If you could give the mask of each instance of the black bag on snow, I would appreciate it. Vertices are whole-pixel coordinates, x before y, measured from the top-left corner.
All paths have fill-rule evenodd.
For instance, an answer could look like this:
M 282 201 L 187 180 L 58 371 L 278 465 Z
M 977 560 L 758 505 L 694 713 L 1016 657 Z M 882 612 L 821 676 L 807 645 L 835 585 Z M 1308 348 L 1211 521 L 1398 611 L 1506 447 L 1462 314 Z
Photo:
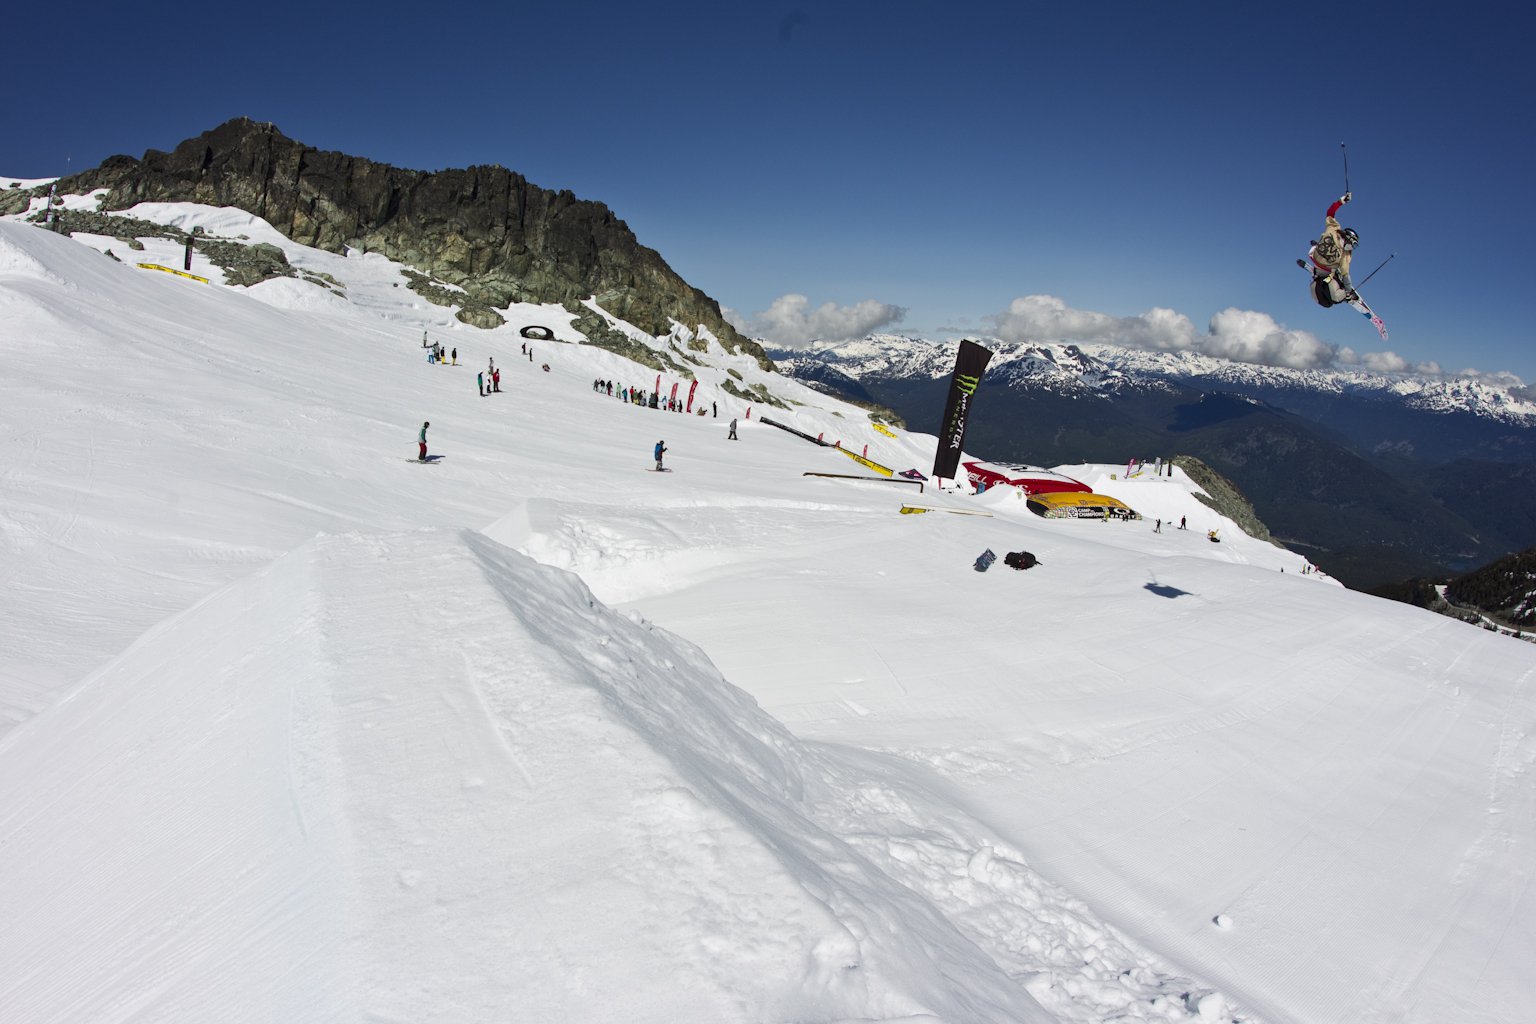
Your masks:
M 1023 551 L 1007 553 L 1004 558 L 1005 565 L 1021 571 L 1041 564 L 1031 552 Z

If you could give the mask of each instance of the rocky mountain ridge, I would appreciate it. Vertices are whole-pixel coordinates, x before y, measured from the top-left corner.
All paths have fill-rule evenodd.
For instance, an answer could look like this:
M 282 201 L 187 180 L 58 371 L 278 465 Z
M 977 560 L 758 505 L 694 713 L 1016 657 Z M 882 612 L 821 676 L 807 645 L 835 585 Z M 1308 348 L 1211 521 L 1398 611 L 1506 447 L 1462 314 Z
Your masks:
M 603 204 L 530 184 L 523 176 L 496 165 L 430 172 L 414 171 L 307 146 L 286 137 L 275 126 L 239 117 L 165 152 L 148 150 L 141 159 L 114 155 L 95 168 L 58 180 L 59 195 L 99 194 L 101 212 L 129 210 L 139 203 L 182 202 L 237 208 L 262 218 L 293 241 L 331 252 L 375 251 L 465 292 L 461 321 L 488 328 L 502 322 L 495 311 L 516 302 L 552 302 L 578 313 L 582 301 L 593 297 L 607 312 L 654 335 L 667 335 L 674 320 L 690 328 L 702 324 L 728 349 L 768 362 L 758 344 L 740 335 L 723 317 L 717 302 L 676 275 L 656 251 L 641 245 L 627 225 Z M 0 214 L 22 213 L 45 187 L 0 193 Z

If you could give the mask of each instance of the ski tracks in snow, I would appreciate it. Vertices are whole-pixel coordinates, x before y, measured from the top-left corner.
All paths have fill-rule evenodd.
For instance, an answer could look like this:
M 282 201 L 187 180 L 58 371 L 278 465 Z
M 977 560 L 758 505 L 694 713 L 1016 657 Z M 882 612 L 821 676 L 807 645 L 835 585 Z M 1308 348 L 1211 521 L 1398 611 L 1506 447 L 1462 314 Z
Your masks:
M 1221 992 L 1183 974 L 1095 916 L 1085 904 L 1029 867 L 1023 854 L 956 810 L 951 798 L 933 793 L 923 770 L 896 756 L 837 750 L 859 768 L 848 772 L 844 785 L 818 799 L 818 815 L 854 847 L 895 878 L 939 905 L 966 935 L 982 947 L 1045 1008 L 1063 1022 L 1137 1022 L 1205 1020 L 1256 1022 Z

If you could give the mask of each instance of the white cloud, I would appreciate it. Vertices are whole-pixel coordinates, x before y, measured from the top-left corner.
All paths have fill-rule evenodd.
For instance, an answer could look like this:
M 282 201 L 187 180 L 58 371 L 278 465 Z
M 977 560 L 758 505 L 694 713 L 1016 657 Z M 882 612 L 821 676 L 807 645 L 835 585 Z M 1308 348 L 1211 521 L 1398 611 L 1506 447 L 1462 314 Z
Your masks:
M 1197 338 L 1196 329 L 1188 317 L 1170 309 L 1156 307 L 1137 317 L 1127 319 L 1127 337 L 1139 347 L 1175 351 L 1191 347 Z
M 998 336 L 1006 341 L 1019 342 L 1049 339 L 1068 339 L 1078 341 L 1113 342 L 1117 319 L 1106 314 L 1072 309 L 1056 296 L 1032 295 L 1014 299 L 1007 310 L 993 317 Z
M 1364 353 L 1354 360 L 1348 360 L 1357 363 L 1368 370 L 1383 373 L 1401 373 L 1406 371 L 1411 367 L 1407 360 L 1390 351 L 1370 353 Z M 1343 361 L 1343 352 L 1340 359 Z
M 1458 372 L 1454 376 L 1475 380 L 1494 385 L 1515 388 L 1525 388 L 1524 379 L 1508 371 L 1481 371 L 1474 368 L 1469 368 Z M 1438 364 L 1421 364 L 1434 366 L 1436 373 L 1440 370 Z
M 779 345 L 794 347 L 817 340 L 836 341 L 860 338 L 898 323 L 906 314 L 906 308 L 866 299 L 847 307 L 828 302 L 812 309 L 806 295 L 786 294 L 774 300 L 768 309 L 754 315 L 745 321 L 745 326 L 732 321 L 741 331 Z
M 1134 317 L 1119 317 L 1071 308 L 1055 296 L 1035 295 L 1014 299 L 1007 310 L 990 318 L 1000 339 L 1013 342 L 1058 341 L 1100 342 L 1160 351 L 1189 351 L 1236 361 L 1301 368 L 1332 365 L 1337 350 L 1308 332 L 1288 329 L 1261 312 L 1227 309 L 1213 316 L 1207 331 L 1201 334 L 1187 316 L 1167 308 L 1155 308 Z
M 1195 348 L 1196 331 L 1189 318 L 1170 309 L 1155 308 L 1137 317 L 1120 318 L 1101 313 L 1072 309 L 1056 296 L 1033 295 L 1015 299 L 1006 311 L 988 318 L 998 336 L 1006 341 L 1021 342 L 1060 340 L 1109 343 L 1158 350 L 1179 350 Z
M 1358 353 L 1346 346 L 1337 350 L 1337 364 L 1385 374 L 1409 374 L 1431 377 L 1472 380 L 1499 387 L 1506 387 L 1518 392 L 1527 387 L 1522 377 L 1508 371 L 1482 371 L 1472 367 L 1450 372 L 1435 360 L 1413 363 L 1391 351 Z
M 1205 332 L 1199 332 L 1187 316 L 1167 308 L 1154 308 L 1137 316 L 1123 317 L 1072 308 L 1057 296 L 1032 295 L 1014 299 L 1006 310 L 985 318 L 998 338 L 1013 343 L 1040 343 L 1058 341 L 1105 343 L 1158 351 L 1186 351 L 1232 361 L 1300 369 L 1357 368 L 1379 373 L 1465 378 L 1517 389 L 1525 387 L 1522 379 L 1506 371 L 1484 372 L 1472 368 L 1450 373 L 1434 360 L 1414 363 L 1392 351 L 1361 353 L 1352 348 L 1331 345 L 1308 331 L 1289 329 L 1264 312 L 1229 308 L 1213 315 Z
M 1236 361 L 1301 369 L 1330 367 L 1336 360 L 1337 350 L 1309 332 L 1285 328 L 1268 315 L 1260 312 L 1227 308 L 1212 317 L 1207 335 L 1200 339 L 1199 348 L 1204 354 Z

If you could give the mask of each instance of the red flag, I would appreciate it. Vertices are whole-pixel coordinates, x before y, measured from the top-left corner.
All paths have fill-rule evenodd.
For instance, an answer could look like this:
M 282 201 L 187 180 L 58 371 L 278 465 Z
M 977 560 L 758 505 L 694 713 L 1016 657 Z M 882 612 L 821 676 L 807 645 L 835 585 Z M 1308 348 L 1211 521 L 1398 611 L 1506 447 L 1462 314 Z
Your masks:
M 691 413 L 691 408 L 698 383 L 696 378 L 691 384 L 688 393 L 685 413 Z
M 653 393 L 659 397 L 661 382 L 660 375 L 658 374 L 655 387 Z

